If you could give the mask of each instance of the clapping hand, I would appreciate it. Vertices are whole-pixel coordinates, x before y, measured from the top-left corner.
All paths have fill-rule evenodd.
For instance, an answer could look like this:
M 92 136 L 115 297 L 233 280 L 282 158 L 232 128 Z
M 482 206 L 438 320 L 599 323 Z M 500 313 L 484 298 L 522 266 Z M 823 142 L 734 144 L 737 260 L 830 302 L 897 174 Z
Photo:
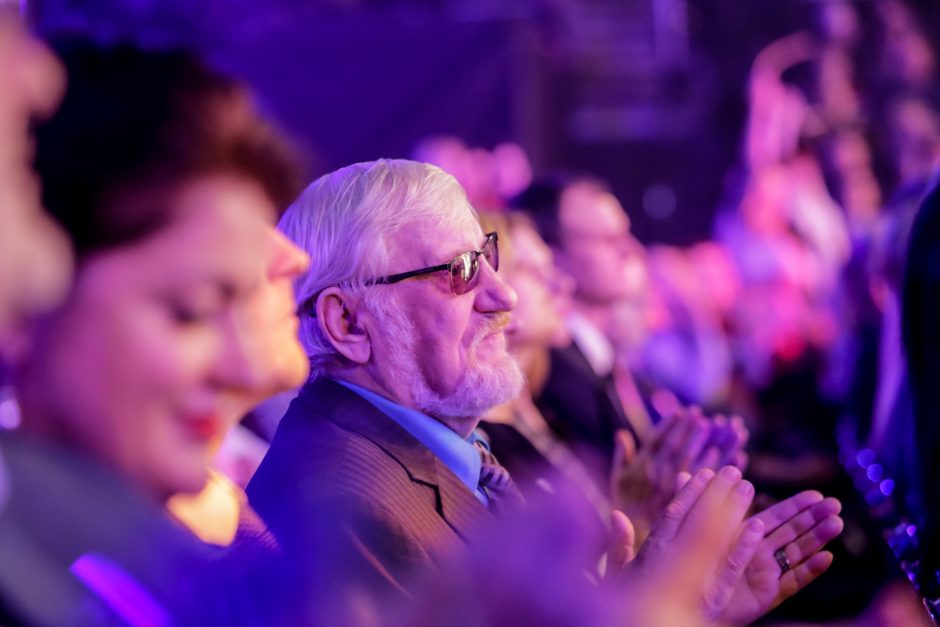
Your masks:
M 708 469 L 697 472 L 681 489 L 654 524 L 648 538 L 635 558 L 620 571 L 623 616 L 627 624 L 659 624 L 714 625 L 723 617 L 764 537 L 764 520 L 756 518 L 743 522 L 754 495 L 753 485 L 742 479 L 740 470 L 727 466 L 717 473 Z
M 625 431 L 617 432 L 611 478 L 612 502 L 614 508 L 625 513 L 634 524 L 636 541 L 641 544 L 649 533 L 653 521 L 658 517 L 675 494 L 679 473 L 710 469 L 715 470 L 723 466 L 731 465 L 743 468 L 747 460 L 743 450 L 748 434 L 740 418 L 705 417 L 699 408 L 681 408 L 657 427 L 639 452 L 630 434 Z
M 751 520 L 759 520 L 765 529 L 765 535 L 737 587 L 723 619 L 730 624 L 749 624 L 803 588 L 828 569 L 832 562 L 832 553 L 821 549 L 842 531 L 843 521 L 838 515 L 841 509 L 839 501 L 833 498 L 825 498 L 816 491 L 805 491 L 775 505 L 754 516 Z

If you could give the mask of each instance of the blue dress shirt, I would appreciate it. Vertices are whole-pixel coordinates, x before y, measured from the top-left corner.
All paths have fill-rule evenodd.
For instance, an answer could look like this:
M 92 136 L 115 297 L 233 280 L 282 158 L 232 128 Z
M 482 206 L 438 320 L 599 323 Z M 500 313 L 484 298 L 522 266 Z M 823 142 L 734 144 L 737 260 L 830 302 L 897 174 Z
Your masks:
M 481 464 L 480 455 L 473 443 L 478 438 L 474 432 L 466 440 L 460 437 L 456 432 L 437 420 L 419 411 L 404 407 L 371 391 L 349 382 L 336 379 L 340 384 L 361 396 L 393 420 L 425 446 L 474 493 L 484 505 L 488 505 L 488 498 L 479 487 Z

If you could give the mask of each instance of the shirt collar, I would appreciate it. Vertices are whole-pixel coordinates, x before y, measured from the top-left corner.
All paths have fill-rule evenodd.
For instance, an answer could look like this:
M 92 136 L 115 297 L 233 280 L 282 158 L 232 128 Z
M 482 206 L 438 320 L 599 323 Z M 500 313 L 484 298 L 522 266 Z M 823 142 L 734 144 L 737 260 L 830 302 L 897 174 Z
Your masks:
M 572 311 L 567 318 L 568 327 L 575 342 L 597 375 L 604 376 L 612 372 L 615 360 L 615 352 L 613 346 L 601 330 L 584 316 Z
M 474 433 L 466 440 L 460 437 L 456 432 L 437 420 L 419 411 L 402 406 L 382 396 L 355 384 L 337 379 L 337 383 L 356 393 L 369 402 L 398 424 L 425 446 L 481 500 L 485 502 L 483 494 L 478 488 L 481 469 L 481 457 L 473 443 L 477 437 Z

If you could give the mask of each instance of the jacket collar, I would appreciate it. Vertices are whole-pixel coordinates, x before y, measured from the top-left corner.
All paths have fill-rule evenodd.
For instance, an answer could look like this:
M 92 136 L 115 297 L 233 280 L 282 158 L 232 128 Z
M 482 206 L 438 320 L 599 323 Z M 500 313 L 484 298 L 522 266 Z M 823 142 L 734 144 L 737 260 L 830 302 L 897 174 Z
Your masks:
M 413 482 L 424 484 L 437 492 L 437 512 L 458 534 L 465 538 L 473 533 L 491 517 L 490 512 L 454 473 L 425 446 L 403 428 L 364 398 L 334 380 L 324 377 L 316 377 L 302 388 L 296 401 L 304 408 L 304 415 L 314 415 L 368 439 L 399 463 L 406 471 Z

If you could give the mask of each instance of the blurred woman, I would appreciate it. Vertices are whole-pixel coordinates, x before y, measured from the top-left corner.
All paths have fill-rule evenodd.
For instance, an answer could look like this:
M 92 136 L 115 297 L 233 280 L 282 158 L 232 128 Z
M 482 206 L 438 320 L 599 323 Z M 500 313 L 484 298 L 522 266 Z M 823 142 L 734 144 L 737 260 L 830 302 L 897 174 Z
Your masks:
M 220 555 L 188 532 L 163 509 L 169 496 L 203 489 L 212 453 L 225 432 L 250 405 L 280 386 L 284 372 L 294 385 L 307 373 L 295 335 L 291 281 L 305 266 L 307 259 L 272 230 L 278 207 L 286 205 L 295 192 L 293 157 L 276 134 L 256 117 L 242 88 L 183 53 L 144 53 L 131 48 L 98 49 L 78 44 L 60 48 L 70 81 L 61 109 L 38 133 L 37 167 L 44 184 L 44 204 L 68 234 L 76 254 L 76 278 L 65 303 L 38 323 L 30 352 L 13 363 L 13 377 L 23 419 L 19 431 L 2 434 L 0 447 L 11 472 L 10 500 L 0 519 L 0 598 L 15 617 L 34 624 L 84 624 L 120 621 L 134 625 L 233 619 L 250 622 L 233 598 L 212 595 L 205 586 L 231 587 L 222 570 L 211 569 Z M 288 351 L 272 360 L 273 335 Z M 292 365 L 277 370 L 281 358 Z
M 565 321 L 574 285 L 571 278 L 555 268 L 551 251 L 538 234 L 531 222 L 524 214 L 512 212 L 504 214 L 482 213 L 481 218 L 485 231 L 496 231 L 500 238 L 500 265 L 506 281 L 517 292 L 518 300 L 507 334 L 509 345 L 525 376 L 526 386 L 516 399 L 491 411 L 486 417 L 482 427 L 496 456 L 508 469 L 524 493 L 534 490 L 556 491 L 552 483 L 561 480 L 573 483 L 604 521 L 609 514 L 609 503 L 588 470 L 553 432 L 533 401 L 533 397 L 545 383 L 548 373 L 550 348 L 567 346 L 572 340 Z

